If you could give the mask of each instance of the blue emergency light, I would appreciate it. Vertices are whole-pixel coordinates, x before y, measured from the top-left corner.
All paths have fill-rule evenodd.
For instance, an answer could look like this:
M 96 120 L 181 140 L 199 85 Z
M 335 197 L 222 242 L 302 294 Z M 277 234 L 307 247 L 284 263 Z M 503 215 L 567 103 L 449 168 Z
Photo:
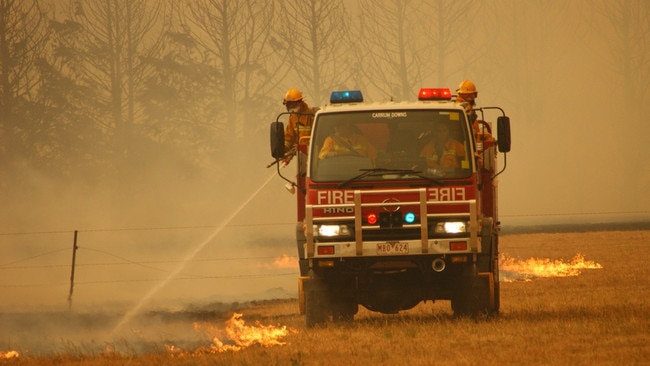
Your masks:
M 335 91 L 331 93 L 330 103 L 358 103 L 363 102 L 363 98 L 362 94 L 360 90 L 350 90 L 348 91 Z
M 449 100 L 453 97 L 449 88 L 421 88 L 418 94 L 418 100 Z

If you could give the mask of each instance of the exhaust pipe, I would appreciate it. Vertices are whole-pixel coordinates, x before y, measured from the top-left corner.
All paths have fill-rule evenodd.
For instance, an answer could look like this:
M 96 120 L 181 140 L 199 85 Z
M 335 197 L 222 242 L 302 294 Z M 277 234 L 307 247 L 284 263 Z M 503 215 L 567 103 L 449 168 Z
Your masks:
M 444 260 L 440 258 L 437 258 L 433 260 L 432 265 L 432 269 L 436 272 L 442 272 L 446 268 L 446 264 Z

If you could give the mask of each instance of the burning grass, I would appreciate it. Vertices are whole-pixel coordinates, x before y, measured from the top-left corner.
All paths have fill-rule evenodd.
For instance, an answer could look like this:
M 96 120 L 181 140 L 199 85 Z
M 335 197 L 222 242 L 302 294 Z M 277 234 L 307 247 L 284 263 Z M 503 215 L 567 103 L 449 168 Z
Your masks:
M 515 258 L 538 258 L 533 260 L 512 259 L 512 263 L 525 268 L 532 263 L 538 267 L 539 258 L 573 258 L 542 260 L 543 268 L 556 268 L 558 274 L 575 273 L 563 267 L 577 267 L 581 274 L 564 277 L 533 275 L 526 281 L 501 282 L 501 315 L 495 319 L 483 320 L 453 317 L 448 302 L 424 303 L 411 310 L 392 315 L 377 314 L 361 309 L 353 324 L 330 324 L 326 327 L 306 330 L 294 299 L 243 305 L 235 312 L 207 313 L 199 317 L 167 316 L 164 322 L 168 328 L 173 319 L 176 327 L 160 338 L 169 340 L 158 344 L 172 344 L 186 354 L 181 356 L 161 346 L 148 348 L 148 352 L 137 352 L 136 339 L 125 339 L 130 346 L 126 351 L 84 352 L 85 346 L 80 344 L 75 352 L 65 349 L 57 354 L 39 355 L 15 342 L 0 343 L 0 351 L 16 350 L 20 357 L 0 361 L 0 364 L 43 365 L 67 364 L 74 365 L 247 365 L 258 364 L 297 365 L 336 365 L 399 364 L 427 365 L 436 364 L 525 365 L 595 365 L 646 364 L 650 359 L 650 304 L 650 268 L 646 262 L 650 255 L 650 231 L 588 233 L 508 235 L 502 237 L 501 250 Z M 247 330 L 266 335 L 279 334 L 269 345 L 244 336 Z M 218 352 L 219 346 L 240 347 L 238 351 Z M 190 341 L 179 329 L 193 333 L 195 338 Z M 576 257 L 574 253 L 587 253 L 589 259 Z M 585 270 L 586 263 L 598 270 Z M 211 351 L 197 352 L 202 346 Z M 231 334 L 225 330 L 233 326 Z
M 4 352 L 0 352 L 0 360 L 6 360 L 10 359 L 17 358 L 19 357 L 19 353 L 16 351 L 11 350 L 11 351 Z
M 579 276 L 584 269 L 601 269 L 602 265 L 593 261 L 585 260 L 585 256 L 579 253 L 574 256 L 573 259 L 567 262 L 562 259 L 532 258 L 522 260 L 511 257 L 502 252 L 499 257 L 501 281 L 510 282 L 518 280 L 530 280 L 536 278 L 565 277 Z
M 295 330 L 291 330 L 284 326 L 262 325 L 258 320 L 254 326 L 246 325 L 242 313 L 234 313 L 231 318 L 227 321 L 225 329 L 219 327 L 212 323 L 204 322 L 200 322 L 194 323 L 194 328 L 208 335 L 212 342 L 210 346 L 206 347 L 202 346 L 192 352 L 184 351 L 171 344 L 165 345 L 170 354 L 177 356 L 184 356 L 200 354 L 205 354 L 225 352 L 231 351 L 236 352 L 257 345 L 264 347 L 282 346 L 286 344 L 282 340 L 291 332 L 296 332 Z

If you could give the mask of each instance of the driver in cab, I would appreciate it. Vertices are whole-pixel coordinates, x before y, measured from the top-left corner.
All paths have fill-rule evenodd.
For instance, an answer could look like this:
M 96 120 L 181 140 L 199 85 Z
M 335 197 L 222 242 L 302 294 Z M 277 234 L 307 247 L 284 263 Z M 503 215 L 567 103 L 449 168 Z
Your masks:
M 421 149 L 420 156 L 426 158 L 427 167 L 435 169 L 440 168 L 455 168 L 460 167 L 460 161 L 466 156 L 464 145 L 460 142 L 450 136 L 449 126 L 444 123 L 439 123 L 434 127 L 433 134 L 433 138 Z
M 329 136 L 325 139 L 322 147 L 318 155 L 319 159 L 329 158 L 343 155 L 360 156 L 368 158 L 374 161 L 377 155 L 377 151 L 360 132 L 357 128 L 350 123 L 344 123 L 334 126 L 334 133 Z

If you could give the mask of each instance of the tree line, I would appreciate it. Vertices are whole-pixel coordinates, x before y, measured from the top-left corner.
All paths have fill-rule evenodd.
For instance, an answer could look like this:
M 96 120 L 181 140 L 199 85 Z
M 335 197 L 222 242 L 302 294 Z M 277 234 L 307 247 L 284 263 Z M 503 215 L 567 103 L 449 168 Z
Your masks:
M 463 75 L 462 69 L 479 68 L 484 79 L 512 90 L 535 83 L 529 65 L 549 70 L 553 65 L 532 52 L 553 48 L 543 20 L 567 13 L 566 4 L 541 2 L 526 7 L 518 3 L 495 16 L 498 2 L 492 6 L 469 0 L 448 1 L 400 0 L 346 2 L 342 0 L 271 1 L 247 0 L 0 0 L 0 162 L 3 167 L 19 161 L 58 174 L 89 168 L 106 175 L 125 171 L 130 164 L 151 155 L 174 156 L 196 167 L 219 167 L 219 158 L 248 137 L 266 133 L 267 122 L 282 108 L 280 101 L 288 86 L 301 88 L 314 104 L 326 102 L 330 91 L 347 87 L 373 91 L 376 99 L 410 100 L 425 79 L 449 86 L 462 78 L 449 80 L 449 75 Z M 647 80 L 647 68 L 634 66 L 647 63 L 648 11 L 642 0 L 593 3 L 594 14 L 610 20 L 615 31 L 600 35 L 598 39 L 622 38 L 616 51 L 622 61 L 613 66 L 631 86 Z M 510 23 L 520 26 L 525 22 L 540 26 L 532 33 L 511 32 Z M 502 37 L 501 42 L 487 42 L 480 30 L 489 28 Z M 475 66 L 479 54 L 488 55 L 480 67 Z M 525 42 L 538 32 L 543 35 L 532 44 Z M 638 86 L 625 89 L 629 93 L 642 89 Z M 525 10 L 536 11 L 536 17 L 529 17 Z M 514 103 L 520 108 L 528 108 L 525 103 Z M 639 45 L 645 45 L 638 58 Z M 559 22 L 557 27 L 572 27 Z
M 120 171 L 127 162 L 136 160 L 148 151 L 179 155 L 194 165 L 215 164 L 213 160 L 233 138 L 244 138 L 260 131 L 274 111 L 281 111 L 279 103 L 289 80 L 309 95 L 314 104 L 326 99 L 329 91 L 338 88 L 372 86 L 400 100 L 414 92 L 427 57 L 425 40 L 407 35 L 415 29 L 413 16 L 423 3 L 409 0 L 389 1 L 376 6 L 374 1 L 361 0 L 358 5 L 373 13 L 362 21 L 353 17 L 342 0 L 276 1 L 210 1 L 90 0 L 86 1 L 0 0 L 0 162 L 25 161 L 32 165 L 62 173 L 81 168 L 98 168 L 102 171 Z M 460 14 L 468 8 L 468 3 L 460 1 L 454 6 Z M 442 45 L 448 42 L 442 29 L 438 41 Z M 426 6 L 423 10 L 435 11 L 435 6 Z

